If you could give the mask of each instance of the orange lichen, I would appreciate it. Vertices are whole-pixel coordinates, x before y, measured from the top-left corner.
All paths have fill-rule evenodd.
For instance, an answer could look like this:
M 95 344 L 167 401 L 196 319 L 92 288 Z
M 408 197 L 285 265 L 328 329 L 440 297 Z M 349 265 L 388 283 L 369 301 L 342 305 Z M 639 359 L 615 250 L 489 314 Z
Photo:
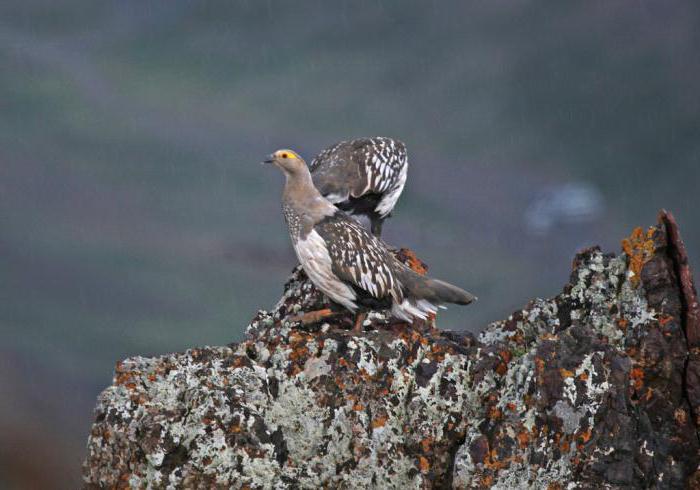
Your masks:
M 496 449 L 490 449 L 488 456 L 484 462 L 484 466 L 490 469 L 495 470 L 500 470 L 509 466 L 513 458 L 506 458 L 503 460 L 498 460 L 498 455 Z
M 415 272 L 421 275 L 425 275 L 427 272 L 427 268 L 423 262 L 418 258 L 412 250 L 406 249 L 405 248 L 400 250 L 400 252 L 405 258 L 408 266 Z
M 624 318 L 621 318 L 616 321 L 618 328 L 619 328 L 624 332 L 626 332 L 629 322 L 628 320 Z
M 544 372 L 544 368 L 545 366 L 544 360 L 538 357 L 536 359 L 535 357 L 536 370 L 538 374 L 540 374 Z
M 651 226 L 645 234 L 641 227 L 636 227 L 628 238 L 623 239 L 621 244 L 624 252 L 629 258 L 628 268 L 631 273 L 630 281 L 634 287 L 639 285 L 642 270 L 645 264 L 653 258 L 655 250 L 653 236 L 656 229 Z
M 375 429 L 379 428 L 384 427 L 388 419 L 389 418 L 385 416 L 383 417 L 379 417 L 375 418 L 372 422 L 372 428 Z
M 561 441 L 560 446 L 561 451 L 566 453 L 567 452 L 569 451 L 570 447 L 570 443 L 568 439 L 565 439 Z
M 502 413 L 500 409 L 494 406 L 491 406 L 489 410 L 487 416 L 489 419 L 493 420 L 497 420 L 501 418 L 502 417 Z
M 422 473 L 426 473 L 429 471 L 430 467 L 429 461 L 425 457 L 421 456 L 419 458 L 419 462 L 420 468 Z
M 502 362 L 497 365 L 496 369 L 497 375 L 498 373 L 501 377 L 502 376 L 506 374 L 508 370 L 507 365 L 503 362 Z
M 571 371 L 563 368 L 560 368 L 559 372 L 563 379 L 564 378 L 569 378 L 574 376 L 574 372 Z
M 669 315 L 665 315 L 660 318 L 659 319 L 659 324 L 662 326 L 664 326 L 673 321 L 674 317 Z
M 520 449 L 525 449 L 528 445 L 530 437 L 530 435 L 527 431 L 523 431 L 517 434 L 518 443 L 519 442 Z
M 114 381 L 116 385 L 126 385 L 128 388 L 130 384 L 134 386 L 133 379 L 137 377 L 142 373 L 138 372 L 126 371 L 125 372 L 117 370 L 117 374 Z
M 506 350 L 503 350 L 499 352 L 499 356 L 502 358 L 505 363 L 509 363 L 512 358 L 512 353 Z
M 589 428 L 585 431 L 581 432 L 577 434 L 577 437 L 580 442 L 580 446 L 588 442 L 592 436 L 592 432 L 591 428 Z
M 303 365 L 311 354 L 307 346 L 305 345 L 301 345 L 293 348 L 291 352 L 288 355 L 289 360 L 293 362 L 297 361 L 301 361 Z
M 644 376 L 644 371 L 640 368 L 633 368 L 630 373 L 630 378 L 635 389 L 638 390 L 642 388 Z

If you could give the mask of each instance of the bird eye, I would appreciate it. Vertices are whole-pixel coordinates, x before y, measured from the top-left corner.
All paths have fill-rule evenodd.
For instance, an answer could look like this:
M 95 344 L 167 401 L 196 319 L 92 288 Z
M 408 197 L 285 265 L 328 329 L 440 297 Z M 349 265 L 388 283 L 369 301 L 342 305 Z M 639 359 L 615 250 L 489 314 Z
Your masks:
M 288 154 L 286 153 L 282 153 L 281 157 L 284 159 L 288 158 Z

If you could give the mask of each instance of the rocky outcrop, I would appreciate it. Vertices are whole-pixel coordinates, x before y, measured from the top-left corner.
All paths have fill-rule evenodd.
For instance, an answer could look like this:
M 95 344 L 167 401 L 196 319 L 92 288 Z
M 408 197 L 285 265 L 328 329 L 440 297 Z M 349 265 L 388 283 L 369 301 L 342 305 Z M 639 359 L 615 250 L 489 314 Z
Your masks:
M 154 358 L 134 357 L 117 364 L 113 385 L 100 394 L 83 472 L 87 488 L 193 487 L 276 488 L 593 488 L 681 488 L 698 482 L 698 417 L 700 410 L 700 316 L 684 249 L 672 216 L 664 212 L 657 227 L 636 230 L 623 244 L 623 254 L 611 255 L 592 247 L 576 256 L 571 278 L 561 294 L 548 300 L 536 299 L 507 319 L 489 325 L 478 337 L 395 322 L 378 313 L 371 314 L 361 335 L 350 333 L 353 318 L 329 305 L 298 269 L 294 272 L 273 312 L 260 311 L 249 327 L 246 341 L 225 347 L 206 347 Z M 330 309 L 331 316 L 305 325 L 292 321 L 308 311 Z M 404 252 L 403 259 L 420 269 L 420 262 Z

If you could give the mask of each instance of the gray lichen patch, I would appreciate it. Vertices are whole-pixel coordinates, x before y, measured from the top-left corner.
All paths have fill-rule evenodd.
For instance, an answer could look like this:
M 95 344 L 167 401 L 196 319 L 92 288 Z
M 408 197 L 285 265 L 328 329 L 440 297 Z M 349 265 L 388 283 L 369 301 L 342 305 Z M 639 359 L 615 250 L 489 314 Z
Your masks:
M 495 323 L 481 334 L 480 364 L 475 365 L 473 389 L 484 407 L 477 430 L 471 427 L 455 458 L 454 483 L 456 487 L 532 488 L 601 487 L 629 488 L 648 485 L 680 485 L 695 463 L 689 463 L 682 472 L 669 472 L 677 463 L 669 456 L 673 445 L 682 440 L 681 447 L 698 447 L 694 430 L 683 434 L 684 424 L 674 422 L 672 407 L 688 405 L 678 388 L 683 372 L 682 353 L 685 349 L 682 333 L 677 328 L 679 312 L 668 311 L 663 321 L 658 321 L 663 304 L 650 305 L 645 286 L 666 287 L 668 296 L 672 299 L 676 286 L 669 282 L 667 271 L 658 270 L 655 277 L 636 285 L 632 284 L 627 273 L 625 256 L 611 257 L 594 248 L 577 257 L 571 283 L 562 294 L 551 300 L 535 300 L 505 321 Z M 663 443 L 668 457 L 636 449 L 644 445 L 652 431 L 654 440 L 663 439 L 659 433 L 674 434 Z M 654 418 L 658 426 L 638 422 Z M 660 236 L 657 248 L 663 251 L 664 241 Z M 674 348 L 682 355 L 669 355 Z M 650 415 L 659 409 L 664 415 Z

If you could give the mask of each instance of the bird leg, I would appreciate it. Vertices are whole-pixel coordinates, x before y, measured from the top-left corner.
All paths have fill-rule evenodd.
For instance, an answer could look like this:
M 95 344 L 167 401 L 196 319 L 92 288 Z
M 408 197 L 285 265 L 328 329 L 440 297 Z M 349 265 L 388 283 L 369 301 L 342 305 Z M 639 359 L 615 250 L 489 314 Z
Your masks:
M 367 312 L 361 312 L 356 315 L 354 326 L 352 332 L 356 334 L 362 333 L 363 329 L 363 323 L 367 316 Z
M 300 315 L 289 317 L 289 322 L 299 322 L 304 325 L 307 325 L 317 323 L 326 318 L 333 316 L 337 314 L 328 308 L 306 312 Z
M 428 318 L 426 322 L 428 326 L 428 332 L 433 335 L 437 335 L 441 332 L 440 331 L 437 327 L 436 322 L 436 315 L 434 314 L 429 314 Z
M 440 331 L 436 324 L 436 315 L 430 313 L 425 320 L 415 319 L 411 324 L 412 327 L 424 334 L 439 335 Z

